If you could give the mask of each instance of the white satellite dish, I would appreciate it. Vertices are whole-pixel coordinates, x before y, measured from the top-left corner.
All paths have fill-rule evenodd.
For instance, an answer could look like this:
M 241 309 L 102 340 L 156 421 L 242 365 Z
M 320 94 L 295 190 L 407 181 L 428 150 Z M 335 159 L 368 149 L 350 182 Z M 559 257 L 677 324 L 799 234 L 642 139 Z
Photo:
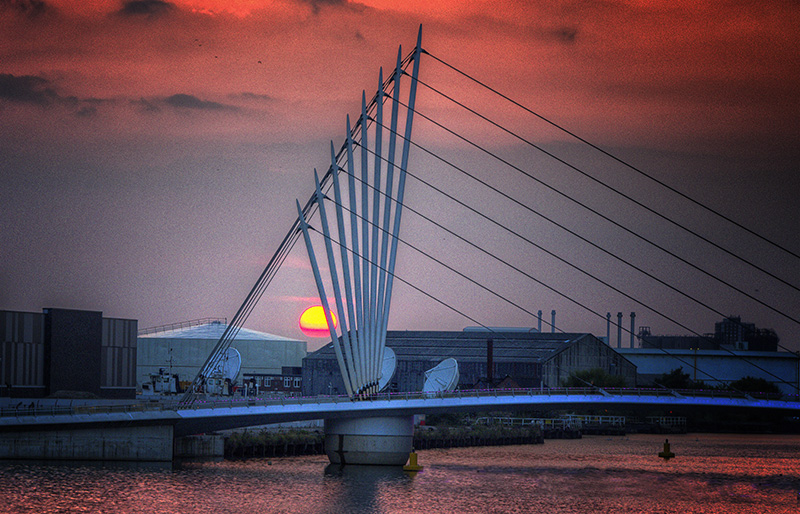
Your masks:
M 389 384 L 395 372 L 397 362 L 396 355 L 392 349 L 388 347 L 384 347 L 384 354 L 381 371 L 381 375 L 378 382 L 379 391 L 383 391 Z
M 459 378 L 458 362 L 453 358 L 447 358 L 431 369 L 424 372 L 425 379 L 423 387 L 423 392 L 445 392 L 454 390 L 458 384 Z
M 221 378 L 222 380 L 229 379 L 231 383 L 235 382 L 241 367 L 241 354 L 234 348 L 228 348 L 221 358 L 217 362 L 210 375 Z

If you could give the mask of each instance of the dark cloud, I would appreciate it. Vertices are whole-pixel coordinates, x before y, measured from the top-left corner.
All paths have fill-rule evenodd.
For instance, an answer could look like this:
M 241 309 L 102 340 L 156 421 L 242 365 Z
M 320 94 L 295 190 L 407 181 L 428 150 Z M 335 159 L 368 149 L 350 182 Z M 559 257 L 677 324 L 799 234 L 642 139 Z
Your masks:
M 274 98 L 268 95 L 249 92 L 241 92 L 243 93 L 231 94 L 228 97 L 232 99 L 250 101 L 270 102 L 275 100 Z
M 61 99 L 57 93 L 50 86 L 50 82 L 46 79 L 40 77 L 27 75 L 21 76 L 16 76 L 9 74 L 0 74 L 0 99 L 20 103 L 30 103 L 44 106 L 49 105 Z
M 93 106 L 84 106 L 78 110 L 75 114 L 76 116 L 81 117 L 87 118 L 95 116 L 97 113 L 97 108 Z
M 53 9 L 41 0 L 0 0 L 0 10 L 11 10 L 30 18 L 34 18 L 44 14 L 52 10 Z
M 234 110 L 235 107 L 211 101 L 202 100 L 192 95 L 184 94 L 176 94 L 166 98 L 164 101 L 167 105 L 174 107 L 183 109 L 206 110 Z
M 578 34 L 578 29 L 575 27 L 564 26 L 558 28 L 552 32 L 552 36 L 557 40 L 564 43 L 574 43 Z
M 143 16 L 154 17 L 168 14 L 177 8 L 173 3 L 160 0 L 131 0 L 124 2 L 119 14 L 125 16 Z
M 301 2 L 311 6 L 313 14 L 319 14 L 321 8 L 327 6 L 344 6 L 348 5 L 349 1 L 347 0 L 300 0 Z
M 161 108 L 155 103 L 144 98 L 140 98 L 139 100 L 133 100 L 130 102 L 133 106 L 138 107 L 141 111 L 146 112 L 160 112 Z

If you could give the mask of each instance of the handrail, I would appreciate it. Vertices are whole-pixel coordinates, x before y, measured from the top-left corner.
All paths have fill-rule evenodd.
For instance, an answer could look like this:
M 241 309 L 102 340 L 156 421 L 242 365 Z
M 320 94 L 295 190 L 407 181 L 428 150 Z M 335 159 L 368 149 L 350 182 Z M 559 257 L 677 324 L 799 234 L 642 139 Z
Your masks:
M 172 323 L 158 326 L 150 327 L 138 330 L 137 335 L 140 336 L 156 333 L 164 332 L 173 330 L 214 323 L 219 323 L 227 325 L 227 318 L 221 318 L 208 317 L 191 320 Z
M 120 405 L 76 405 L 66 406 L 37 404 L 35 400 L 24 400 L 13 407 L 0 407 L 0 417 L 12 417 L 124 413 L 152 411 L 172 411 L 178 409 L 178 397 L 155 402 L 140 401 L 135 403 Z M 585 387 L 583 388 L 519 388 L 499 389 L 457 390 L 449 392 L 413 392 L 381 393 L 372 395 L 359 402 L 381 400 L 402 402 L 431 399 L 458 399 L 488 397 L 508 397 L 573 395 L 594 396 L 605 398 L 596 388 Z M 257 397 L 233 397 L 222 399 L 197 399 L 192 409 L 208 408 L 259 407 L 263 406 L 338 403 L 360 403 L 350 399 L 347 395 L 315 396 L 272 395 Z M 672 390 L 660 388 L 605 388 L 606 392 L 613 396 L 675 397 Z M 708 398 L 749 399 L 746 395 L 734 391 L 712 390 L 679 390 L 680 394 L 687 398 Z M 766 394 L 750 393 L 752 399 L 765 399 L 779 401 L 800 401 L 798 395 L 787 395 L 780 397 Z

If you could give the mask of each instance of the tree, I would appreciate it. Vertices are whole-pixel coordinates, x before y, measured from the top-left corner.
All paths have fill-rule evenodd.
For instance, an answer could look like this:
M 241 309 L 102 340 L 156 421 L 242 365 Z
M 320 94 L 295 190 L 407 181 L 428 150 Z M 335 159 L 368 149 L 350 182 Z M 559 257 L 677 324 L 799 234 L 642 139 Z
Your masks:
M 705 384 L 701 381 L 693 381 L 688 373 L 683 373 L 682 366 L 664 374 L 659 378 L 654 380 L 657 384 L 669 389 L 698 389 L 705 388 Z
M 780 395 L 781 391 L 775 384 L 764 379 L 750 376 L 746 376 L 729 384 L 729 388 L 742 392 L 763 393 Z
M 593 369 L 575 371 L 571 373 L 569 377 L 563 383 L 564 387 L 587 387 L 590 385 L 603 388 L 608 387 L 612 388 L 623 387 L 627 385 L 624 377 L 610 374 L 600 368 L 591 368 Z

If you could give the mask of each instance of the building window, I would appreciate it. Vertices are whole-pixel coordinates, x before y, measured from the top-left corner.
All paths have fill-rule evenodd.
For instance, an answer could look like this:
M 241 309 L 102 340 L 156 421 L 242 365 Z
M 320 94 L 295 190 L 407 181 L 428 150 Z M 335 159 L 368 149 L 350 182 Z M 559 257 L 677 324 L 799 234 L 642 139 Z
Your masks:
M 297 377 L 295 378 L 294 379 L 293 384 L 294 388 L 300 388 L 301 386 L 301 378 Z
M 284 388 L 287 389 L 291 387 L 291 377 L 284 377 Z
M 269 388 L 273 387 L 272 386 L 271 381 L 272 381 L 272 377 L 265 377 L 264 380 L 264 387 Z

